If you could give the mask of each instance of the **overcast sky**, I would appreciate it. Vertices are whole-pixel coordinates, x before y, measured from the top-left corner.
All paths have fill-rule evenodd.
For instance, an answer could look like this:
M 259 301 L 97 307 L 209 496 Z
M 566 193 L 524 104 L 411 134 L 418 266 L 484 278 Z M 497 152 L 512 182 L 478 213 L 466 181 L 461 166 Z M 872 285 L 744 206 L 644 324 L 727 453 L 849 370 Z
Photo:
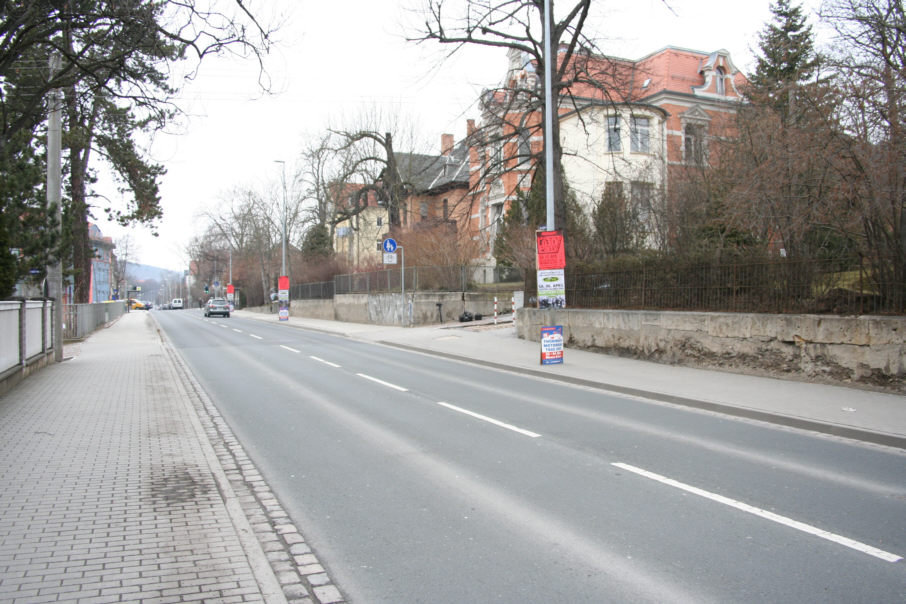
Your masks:
M 125 229 L 98 219 L 103 233 L 116 239 L 130 232 L 136 248 L 135 261 L 178 271 L 189 267 L 185 249 L 193 235 L 203 230 L 200 215 L 238 185 L 259 189 L 281 181 L 281 165 L 274 160 L 284 160 L 289 175 L 305 142 L 325 131 L 328 125 L 349 123 L 368 108 L 376 107 L 386 113 L 403 115 L 439 153 L 441 133 L 449 132 L 459 139 L 465 136 L 465 119 L 479 117 L 474 104 L 481 89 L 497 85 L 506 73 L 506 50 L 481 48 L 441 63 L 441 46 L 406 43 L 404 22 L 413 20 L 407 10 L 421 0 L 268 0 L 258 3 L 290 15 L 279 32 L 280 43 L 266 64 L 276 94 L 262 97 L 257 86 L 257 65 L 233 59 L 217 59 L 203 64 L 200 77 L 185 89 L 181 104 L 190 117 L 179 136 L 157 135 L 153 147 L 154 159 L 169 170 L 161 182 L 163 217 L 156 228 L 161 236 L 154 238 L 147 227 Z M 703 51 L 728 50 L 738 68 L 750 72 L 758 35 L 770 17 L 770 0 L 640 0 L 598 0 L 585 32 L 599 40 L 604 53 L 634 60 L 669 45 Z M 811 19 L 820 0 L 805 0 L 803 4 Z M 557 0 L 560 7 L 570 4 L 569 0 Z

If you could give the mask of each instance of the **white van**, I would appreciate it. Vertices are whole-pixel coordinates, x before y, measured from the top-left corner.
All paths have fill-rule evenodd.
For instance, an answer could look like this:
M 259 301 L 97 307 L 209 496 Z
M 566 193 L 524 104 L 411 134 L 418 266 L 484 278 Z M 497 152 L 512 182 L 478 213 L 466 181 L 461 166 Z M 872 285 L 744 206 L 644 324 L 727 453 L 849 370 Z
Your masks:
M 183 309 L 184 307 L 183 303 L 183 299 L 179 298 L 174 298 L 171 303 L 170 309 Z

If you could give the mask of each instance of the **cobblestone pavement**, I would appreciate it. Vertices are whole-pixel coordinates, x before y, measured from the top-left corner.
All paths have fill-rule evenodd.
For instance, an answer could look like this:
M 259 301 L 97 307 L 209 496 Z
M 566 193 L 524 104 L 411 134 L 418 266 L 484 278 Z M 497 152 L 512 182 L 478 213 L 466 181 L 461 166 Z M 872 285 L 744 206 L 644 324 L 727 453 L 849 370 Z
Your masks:
M 77 356 L 35 373 L 0 399 L 0 602 L 287 602 L 333 604 L 344 599 L 200 387 L 158 334 L 149 315 L 134 311 L 66 353 Z

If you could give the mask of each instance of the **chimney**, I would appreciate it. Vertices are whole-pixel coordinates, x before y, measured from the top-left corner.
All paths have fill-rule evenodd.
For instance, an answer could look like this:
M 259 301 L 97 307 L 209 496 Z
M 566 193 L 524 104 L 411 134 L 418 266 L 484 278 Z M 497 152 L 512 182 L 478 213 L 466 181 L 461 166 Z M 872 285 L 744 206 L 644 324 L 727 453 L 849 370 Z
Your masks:
M 449 156 L 453 150 L 454 142 L 454 138 L 452 134 L 442 133 L 441 152 L 442 156 Z
M 476 129 L 475 124 L 475 120 L 473 119 L 468 119 L 467 122 L 467 136 L 471 136 L 474 132 Z

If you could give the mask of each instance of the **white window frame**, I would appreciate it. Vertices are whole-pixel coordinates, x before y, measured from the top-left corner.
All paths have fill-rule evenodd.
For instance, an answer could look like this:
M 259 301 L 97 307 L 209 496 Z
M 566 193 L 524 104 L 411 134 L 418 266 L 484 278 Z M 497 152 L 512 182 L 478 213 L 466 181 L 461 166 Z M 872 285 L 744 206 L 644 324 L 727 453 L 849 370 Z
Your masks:
M 619 114 L 614 116 L 607 116 L 607 151 L 611 153 L 618 153 L 622 152 L 622 147 L 620 125 L 620 118 Z
M 650 125 L 651 121 L 650 117 L 634 116 L 630 118 L 630 151 L 634 153 L 650 153 Z

